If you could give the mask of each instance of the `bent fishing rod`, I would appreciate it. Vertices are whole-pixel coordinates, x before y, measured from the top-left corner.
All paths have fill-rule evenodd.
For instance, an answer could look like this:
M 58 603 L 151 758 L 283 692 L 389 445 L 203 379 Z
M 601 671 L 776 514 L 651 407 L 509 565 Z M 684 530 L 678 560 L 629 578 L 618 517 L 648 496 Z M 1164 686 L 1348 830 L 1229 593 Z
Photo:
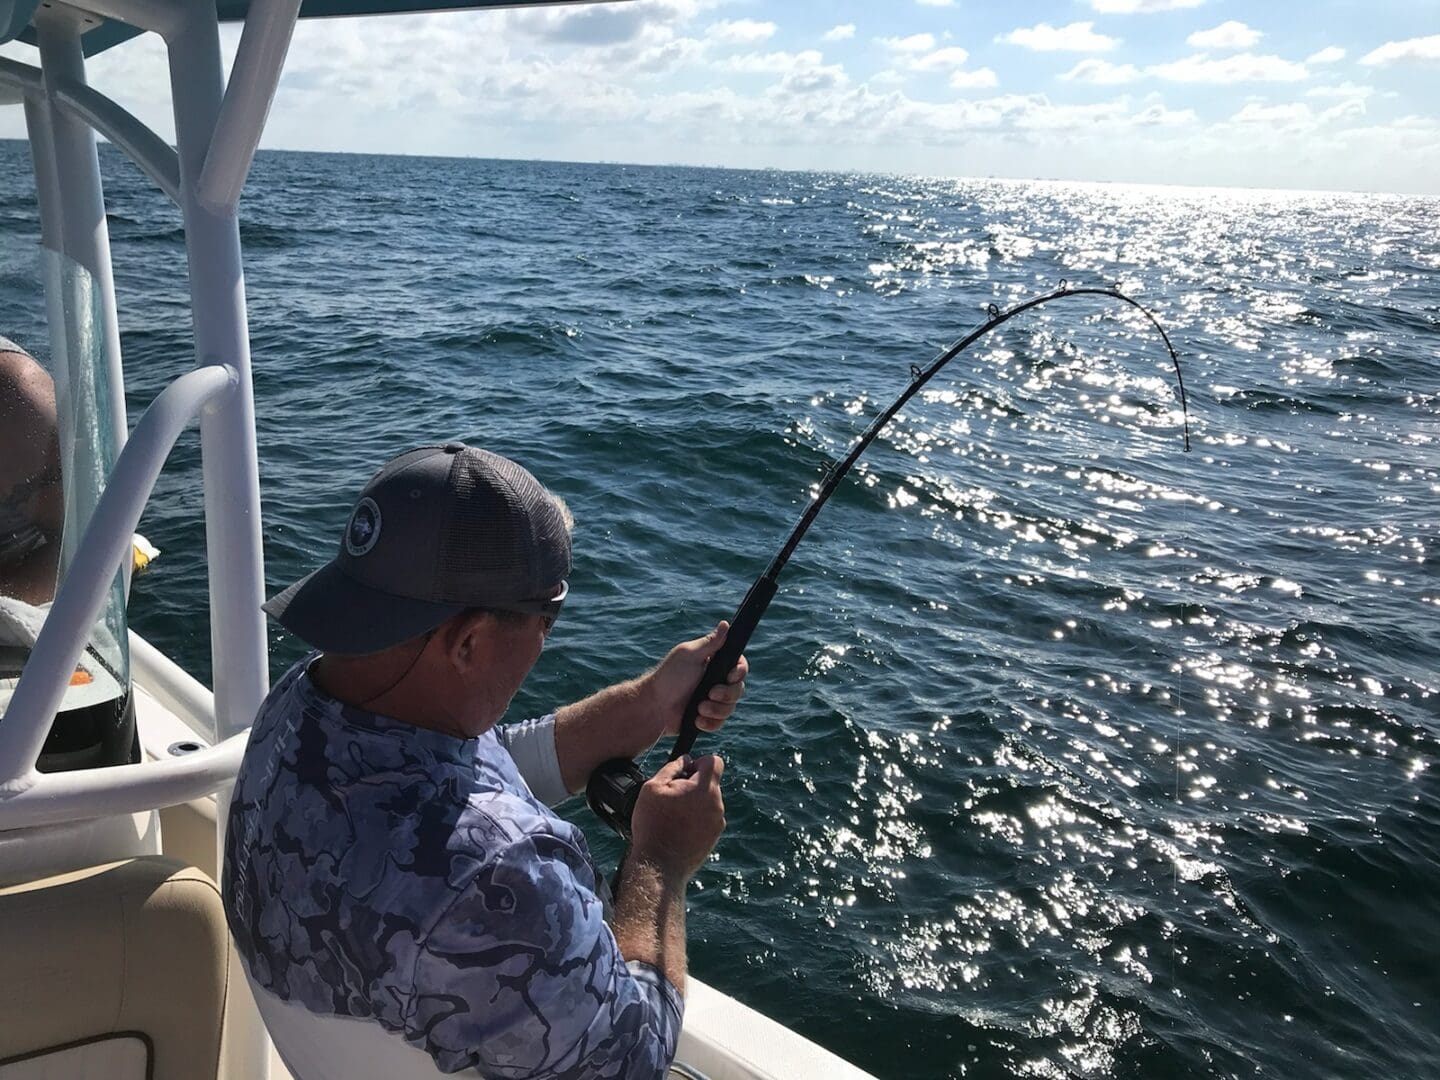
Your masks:
M 990 303 L 987 321 L 940 354 L 927 368 L 911 367 L 912 380 L 896 400 L 869 425 L 844 459 L 832 464 L 822 484 L 777 554 L 752 585 L 735 614 L 722 647 L 712 656 L 684 711 L 680 731 L 668 757 L 670 761 L 689 753 L 699 733 L 697 721 L 699 707 L 713 688 L 725 680 L 738 661 L 778 589 L 778 577 L 828 499 L 868 447 L 905 404 L 941 370 L 976 341 L 1022 313 L 1060 299 L 1078 296 L 1098 296 L 1117 300 L 1141 312 L 1160 336 L 1172 362 L 1179 390 L 1185 450 L 1190 451 L 1188 407 L 1179 358 L 1164 328 L 1148 309 L 1116 288 L 1070 287 L 1062 280 L 1056 290 L 1002 310 Z M 630 758 L 617 758 L 602 763 L 592 774 L 586 788 L 587 803 L 598 818 L 627 840 L 631 837 L 630 822 L 637 796 L 647 778 Z

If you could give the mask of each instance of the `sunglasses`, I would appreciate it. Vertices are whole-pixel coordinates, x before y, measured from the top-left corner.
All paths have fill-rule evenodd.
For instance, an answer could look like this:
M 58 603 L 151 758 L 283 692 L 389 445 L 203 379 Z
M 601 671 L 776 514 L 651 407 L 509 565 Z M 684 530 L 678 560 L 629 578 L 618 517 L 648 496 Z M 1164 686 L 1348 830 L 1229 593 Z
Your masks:
M 558 594 L 550 598 L 485 604 L 487 608 L 514 613 L 540 615 L 545 621 L 544 631 L 548 634 L 558 617 L 569 590 L 568 581 L 561 581 Z

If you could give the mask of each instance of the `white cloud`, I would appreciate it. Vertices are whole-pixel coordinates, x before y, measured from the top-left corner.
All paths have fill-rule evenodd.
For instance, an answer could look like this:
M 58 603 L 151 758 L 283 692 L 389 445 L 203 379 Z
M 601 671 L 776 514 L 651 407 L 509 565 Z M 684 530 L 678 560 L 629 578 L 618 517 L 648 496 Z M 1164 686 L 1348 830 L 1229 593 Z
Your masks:
M 1386 65 L 1397 62 L 1410 61 L 1440 61 L 1440 34 L 1386 43 L 1361 58 L 1360 63 L 1366 65 Z
M 173 113 L 165 44 L 156 34 L 144 34 L 126 43 L 123 48 L 112 48 L 86 61 L 86 75 L 88 83 L 122 103 L 168 142 L 173 142 Z M 223 62 L 227 68 L 231 65 L 238 41 L 235 24 L 222 24 L 220 28 Z M 39 64 L 39 52 L 27 51 L 31 47 L 12 42 L 0 48 L 0 54 L 32 64 Z M 337 53 L 350 52 L 349 37 L 336 40 Z M 22 117 L 21 109 L 0 111 L 16 117 Z M 310 35 L 301 35 L 297 26 L 296 37 L 302 44 Z M 23 120 L 19 136 L 24 137 Z
M 1198 117 L 1193 109 L 1172 110 L 1158 103 L 1148 107 L 1131 117 L 1132 122 L 1141 126 L 1180 126 L 1198 122 Z
M 1346 55 L 1346 50 L 1339 47 L 1331 46 L 1320 50 L 1307 57 L 1305 63 L 1310 64 L 1325 64 L 1337 62 L 1343 60 Z
M 1044 133 L 1045 140 L 1053 140 L 1057 131 L 1076 137 L 1119 130 L 1127 119 L 1124 101 L 1082 105 L 1053 104 L 1044 94 L 1017 95 L 1013 94 L 972 100 L 962 99 L 944 103 L 917 101 L 896 92 L 870 102 L 869 119 L 892 131 L 909 131 L 920 137 L 940 143 L 967 138 L 981 132 Z M 855 116 L 847 123 L 847 130 L 861 117 Z
M 853 23 L 837 25 L 822 35 L 822 40 L 828 42 L 832 42 L 850 39 L 854 38 L 856 31 L 856 27 Z
M 787 73 L 770 93 L 772 97 L 784 97 L 807 96 L 837 91 L 845 87 L 850 80 L 841 65 L 801 66 Z
M 728 21 L 715 24 L 711 29 L 718 36 L 703 39 L 681 35 L 681 29 L 703 12 L 720 6 L 720 0 L 637 0 L 628 5 L 607 7 L 561 7 L 475 13 L 472 34 L 456 33 L 457 15 L 445 14 L 446 23 L 420 22 L 419 16 L 406 20 L 400 36 L 421 33 L 435 39 L 446 53 L 454 50 L 443 38 L 462 38 L 472 45 L 480 38 L 498 54 L 488 63 L 497 64 L 502 72 L 518 67 L 531 69 L 531 78 L 568 86 L 576 80 L 583 64 L 574 57 L 562 64 L 556 63 L 554 45 L 576 47 L 599 64 L 611 88 L 608 92 L 596 88 L 581 95 L 585 100 L 614 92 L 626 73 L 650 79 L 701 61 L 710 46 L 727 44 L 723 38 Z M 467 86 L 483 79 L 475 66 L 456 62 L 463 72 L 451 72 L 452 78 Z M 413 77 L 401 65 L 387 70 L 389 78 L 407 80 Z M 356 20 L 366 34 L 375 35 L 372 20 Z M 753 20 L 739 20 L 736 35 L 744 36 L 743 27 Z M 386 20 L 386 26 L 401 26 L 398 20 Z M 543 52 L 532 52 L 532 43 L 539 43 Z M 586 79 L 602 73 L 585 70 Z M 570 75 L 554 73 L 563 66 Z
M 1072 23 L 1062 27 L 1055 27 L 1043 22 L 1029 28 L 1019 28 L 997 37 L 996 41 L 1020 46 L 1037 51 L 1075 51 L 1082 52 L 1105 51 L 1113 48 L 1120 43 L 1118 39 L 1093 32 L 1093 22 L 1086 21 Z
M 627 55 L 621 49 L 608 54 L 623 67 L 642 77 L 656 77 L 670 73 L 685 65 L 702 63 L 710 43 L 687 37 L 678 37 L 657 41 Z
M 907 82 L 907 75 L 893 69 L 885 69 L 870 76 L 867 81 L 867 85 L 885 87 L 901 87 Z
M 1074 131 L 1121 120 L 1127 115 L 1127 106 L 1123 101 L 1078 105 L 1054 105 L 1042 97 L 1037 99 L 1036 107 L 1022 111 L 1013 121 L 1015 127 L 1025 130 Z
M 777 32 L 776 23 L 744 19 L 739 20 L 725 20 L 713 24 L 707 28 L 706 35 L 707 40 L 728 44 L 752 44 L 767 40 Z
M 1243 124 L 1277 126 L 1292 126 L 1310 122 L 1313 118 L 1313 113 L 1308 105 L 1301 103 L 1266 105 L 1250 102 L 1231 118 L 1233 122 Z
M 953 71 L 949 78 L 950 88 L 959 89 L 991 88 L 998 85 L 998 78 L 995 72 L 988 67 L 970 71 Z
M 882 43 L 897 53 L 896 62 L 911 72 L 932 72 L 950 70 L 949 85 L 954 89 L 990 88 L 998 85 L 998 78 L 993 70 L 986 68 L 970 71 L 961 70 L 970 57 L 968 51 L 962 47 L 950 46 L 922 53 L 916 50 L 925 38 L 933 44 L 933 36 L 925 34 L 901 39 L 882 39 Z M 873 77 L 870 81 L 876 84 L 896 85 L 905 82 L 899 71 L 890 70 Z
M 1099 58 L 1088 58 L 1076 64 L 1074 68 L 1059 77 L 1066 81 L 1076 81 L 1100 85 L 1117 85 L 1136 81 L 1142 74 L 1135 66 L 1128 64 L 1117 65 Z
M 675 34 L 687 17 L 676 5 L 645 4 L 651 20 L 632 32 L 616 24 L 583 24 L 585 32 L 531 19 L 513 21 L 510 13 L 437 16 L 425 15 L 393 19 L 302 23 L 297 30 L 268 130 L 267 144 L 333 150 L 383 148 L 400 153 L 427 153 L 483 119 L 516 126 L 561 114 L 584 125 L 638 119 L 644 100 L 631 81 L 703 56 L 704 43 Z M 536 49 L 534 39 L 565 40 L 570 50 Z M 397 119 L 422 112 L 433 121 L 422 126 Z M 406 57 L 427 56 L 423 70 L 411 70 Z M 133 81 L 125 78 L 127 100 L 131 100 Z M 131 53 L 129 45 L 114 54 Z
M 639 0 L 631 4 L 509 11 L 501 25 L 518 30 L 529 36 L 556 43 L 593 47 L 617 45 L 635 40 L 649 28 L 682 22 L 692 18 L 702 5 L 696 0 Z
M 883 46 L 894 51 L 904 53 L 925 53 L 933 50 L 936 44 L 934 34 L 926 33 L 918 33 L 904 37 L 890 37 L 877 39 Z
M 805 50 L 798 53 L 779 51 L 767 53 L 749 53 L 727 57 L 715 65 L 718 69 L 747 74 L 757 74 L 766 73 L 787 74 L 802 70 L 814 70 L 823 64 L 823 55 L 817 50 Z
M 1320 122 L 1327 123 L 1363 117 L 1367 111 L 1364 100 L 1360 98 L 1351 98 L 1342 101 L 1321 113 L 1319 117 Z
M 1196 7 L 1201 5 L 1205 0 L 1090 0 L 1091 7 L 1098 12 L 1105 14 L 1150 14 L 1170 10 Z
M 1239 21 L 1229 20 L 1211 29 L 1192 33 L 1186 40 L 1190 46 L 1201 49 L 1218 49 L 1222 50 L 1245 49 L 1252 47 L 1258 43 L 1263 35 L 1258 31 Z
M 968 51 L 960 47 L 947 47 L 920 56 L 910 62 L 910 67 L 915 70 L 926 71 L 944 68 L 955 68 L 962 67 L 968 59 Z
M 898 89 L 877 93 L 870 83 L 857 86 L 842 84 L 804 95 L 790 86 L 770 88 L 760 99 L 694 100 L 686 118 L 700 130 L 713 128 L 716 111 L 754 133 L 754 138 L 786 140 L 788 144 L 843 145 L 901 145 L 918 139 L 928 146 L 973 146 L 972 139 L 983 134 L 1006 137 L 1007 144 L 1050 145 L 1057 139 L 1105 139 L 1135 129 L 1126 100 L 1084 105 L 1055 104 L 1043 95 L 1003 95 L 994 97 L 933 102 L 911 99 Z
M 1249 103 L 1230 119 L 1234 123 L 1255 127 L 1283 128 L 1293 130 L 1318 128 L 1323 125 L 1356 119 L 1364 116 L 1366 111 L 1364 100 L 1350 99 L 1339 103 L 1317 114 L 1306 103 L 1287 103 L 1268 105 L 1255 102 Z
M 1205 54 L 1197 54 L 1178 61 L 1147 67 L 1146 73 L 1175 82 L 1227 84 L 1260 81 L 1298 81 L 1309 77 L 1309 71 L 1301 64 L 1285 60 L 1277 56 L 1240 53 L 1218 59 L 1212 59 Z
M 1333 86 L 1292 85 L 1268 101 L 1234 102 L 1219 125 L 1196 117 L 1204 95 L 1159 105 L 1160 97 L 1131 95 L 1089 106 L 1066 103 L 1110 84 L 1146 80 L 1178 96 L 1143 60 L 1131 65 L 1063 52 L 1054 72 L 1072 68 L 1053 102 L 1041 94 L 1000 93 L 992 70 L 966 70 L 937 30 L 929 48 L 880 52 L 881 65 L 893 68 L 858 85 L 819 50 L 773 51 L 778 33 L 706 28 L 759 23 L 758 10 L 712 0 L 635 0 L 622 11 L 643 10 L 642 20 L 579 20 L 557 16 L 589 9 L 554 9 L 301 23 L 271 121 L 266 146 L 587 159 L 722 161 L 743 166 L 870 168 L 1035 175 L 1053 171 L 1056 147 L 1066 148 L 1064 175 L 1187 182 L 1327 184 L 1440 192 L 1440 116 L 1408 117 L 1383 125 L 1365 117 L 1365 107 L 1389 94 L 1342 80 L 1364 77 L 1322 52 L 1303 64 L 1272 57 L 1237 58 L 1215 49 L 1164 68 L 1164 75 L 1211 81 L 1307 70 Z M 169 136 L 170 112 L 163 44 L 147 35 L 91 62 L 91 78 Z M 932 72 L 933 101 L 906 95 L 919 63 Z M 24 134 L 18 110 L 0 110 L 0 133 Z M 1188 33 L 1181 16 L 1156 28 L 1173 42 Z M 224 54 L 232 55 L 239 28 L 222 27 Z M 685 89 L 654 76 L 682 72 Z M 1223 19 L 1188 17 L 1191 30 Z M 1240 91 L 1273 89 L 1258 81 Z M 1157 6 L 1130 2 L 1135 12 Z M 1007 87 L 1021 77 L 1007 70 Z
M 1314 87 L 1306 92 L 1306 97 L 1367 100 L 1378 92 L 1374 87 L 1362 85 L 1347 81 L 1338 85 Z
M 686 91 L 651 99 L 645 110 L 645 120 L 664 125 L 706 117 L 710 123 L 722 122 L 737 126 L 746 123 L 749 99 L 743 98 L 732 89 L 727 87 L 699 92 Z

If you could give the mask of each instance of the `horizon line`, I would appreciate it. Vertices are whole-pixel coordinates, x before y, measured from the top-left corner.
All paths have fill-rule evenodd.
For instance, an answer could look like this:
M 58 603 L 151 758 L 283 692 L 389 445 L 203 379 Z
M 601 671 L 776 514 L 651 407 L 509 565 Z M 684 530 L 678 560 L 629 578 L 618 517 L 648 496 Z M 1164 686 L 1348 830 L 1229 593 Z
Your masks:
M 1411 198 L 1440 201 L 1440 192 L 1342 188 L 1313 188 L 1142 180 L 990 175 L 986 176 L 913 172 L 892 172 L 879 169 L 770 166 L 747 166 L 573 158 L 511 157 L 500 155 L 425 153 L 378 150 L 343 150 L 263 146 L 256 153 L 310 154 L 334 156 L 369 156 L 461 161 L 492 161 L 516 164 L 579 165 L 627 168 L 690 169 L 747 173 L 768 172 L 846 176 L 876 176 L 945 181 L 1070 184 L 1135 187 L 1211 192 L 1243 192 L 1294 195 L 1336 195 Z M 26 138 L 0 136 L 0 142 L 30 143 Z M 97 145 L 113 145 L 106 139 L 97 135 Z

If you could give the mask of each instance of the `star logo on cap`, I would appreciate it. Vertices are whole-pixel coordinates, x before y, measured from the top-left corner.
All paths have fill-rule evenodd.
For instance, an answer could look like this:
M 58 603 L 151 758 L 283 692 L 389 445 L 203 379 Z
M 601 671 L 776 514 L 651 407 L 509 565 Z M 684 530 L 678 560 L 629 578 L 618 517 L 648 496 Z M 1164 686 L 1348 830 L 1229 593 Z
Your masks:
M 376 545 L 381 532 L 381 514 L 378 506 L 370 497 L 361 499 L 353 512 L 345 534 L 345 549 L 351 556 L 358 557 L 365 555 Z

